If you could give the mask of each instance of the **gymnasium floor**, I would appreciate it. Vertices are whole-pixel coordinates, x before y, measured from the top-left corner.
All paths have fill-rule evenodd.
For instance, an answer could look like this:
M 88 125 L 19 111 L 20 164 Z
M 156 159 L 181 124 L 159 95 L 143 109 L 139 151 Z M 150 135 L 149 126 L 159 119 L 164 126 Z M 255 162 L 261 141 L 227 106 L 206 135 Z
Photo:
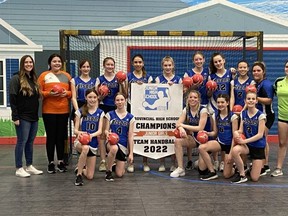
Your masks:
M 94 181 L 84 180 L 84 186 L 80 187 L 74 186 L 75 175 L 73 171 L 76 157 L 72 158 L 68 173 L 47 174 L 45 145 L 34 145 L 34 165 L 44 171 L 44 175 L 27 178 L 20 178 L 15 176 L 14 161 L 14 145 L 0 145 L 0 174 L 1 178 L 0 191 L 0 215 L 25 215 L 34 216 L 51 215 L 55 216 L 66 215 L 72 216 L 76 215 L 111 216 L 164 216 L 219 215 L 223 216 L 238 215 L 251 215 L 255 216 L 274 215 L 288 215 L 288 175 L 287 162 L 285 162 L 284 176 L 274 178 L 269 175 L 262 177 L 258 183 L 247 182 L 247 184 L 233 185 L 228 181 L 221 178 L 207 182 L 198 181 L 196 170 L 188 171 L 185 176 L 177 179 L 170 179 L 168 171 L 163 173 L 157 173 L 158 161 L 150 160 L 153 171 L 146 173 L 140 171 L 141 157 L 136 157 L 137 170 L 134 174 L 128 173 L 121 179 L 115 179 L 115 182 L 105 182 L 104 173 L 96 172 Z M 270 167 L 275 168 L 277 145 L 271 145 Z M 165 160 L 168 168 L 170 159 Z

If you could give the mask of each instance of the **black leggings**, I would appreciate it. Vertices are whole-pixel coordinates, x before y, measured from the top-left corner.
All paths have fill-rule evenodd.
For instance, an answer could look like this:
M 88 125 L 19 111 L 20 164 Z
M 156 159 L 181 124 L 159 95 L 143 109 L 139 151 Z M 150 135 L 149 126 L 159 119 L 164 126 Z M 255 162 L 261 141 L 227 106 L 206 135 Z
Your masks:
M 68 118 L 69 114 L 65 114 L 44 114 L 42 115 L 46 132 L 46 148 L 48 161 L 49 163 L 53 161 L 54 161 L 54 157 L 55 147 L 56 146 L 57 155 L 57 159 L 59 160 L 63 160 L 64 156 L 64 152 L 65 140 L 67 140 L 68 128 L 67 130 Z

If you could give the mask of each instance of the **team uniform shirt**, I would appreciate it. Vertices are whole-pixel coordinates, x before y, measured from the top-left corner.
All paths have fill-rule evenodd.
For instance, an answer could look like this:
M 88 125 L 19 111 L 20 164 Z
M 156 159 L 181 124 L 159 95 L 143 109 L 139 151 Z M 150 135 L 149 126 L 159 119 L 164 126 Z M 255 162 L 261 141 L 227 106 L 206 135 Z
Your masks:
M 202 72 L 200 73 L 203 77 L 203 81 L 201 85 L 199 86 L 198 91 L 200 92 L 201 96 L 201 103 L 202 105 L 206 105 L 208 104 L 208 100 L 206 88 L 206 84 L 208 80 L 209 74 L 209 68 L 203 68 Z M 184 75 L 184 77 L 191 77 L 196 74 L 192 68 L 191 70 L 186 72 Z
M 274 92 L 273 84 L 269 81 L 270 80 L 265 79 L 260 82 L 261 83 L 256 83 L 257 93 L 257 97 L 270 98 L 273 100 Z M 272 105 L 272 102 L 270 105 L 266 105 L 259 103 L 258 102 L 256 108 L 263 112 L 264 114 L 269 115 L 273 114 L 274 113 Z
M 87 89 L 89 89 L 94 88 L 96 83 L 96 79 L 94 78 L 90 78 L 90 80 L 86 82 L 81 79 L 79 75 L 78 77 L 73 78 L 71 81 L 71 83 L 75 85 L 77 96 L 77 102 L 85 103 L 85 93 Z
M 214 80 L 217 84 L 217 89 L 213 92 L 212 96 L 209 101 L 209 112 L 215 112 L 217 109 L 217 96 L 220 94 L 226 94 L 230 96 L 231 83 L 230 85 L 230 83 L 232 79 L 232 74 L 230 70 L 226 70 L 226 71 L 221 77 L 215 73 L 210 75 L 208 79 L 210 80 Z M 213 110 L 210 109 L 212 108 Z
M 175 74 L 171 80 L 167 80 L 163 74 L 161 75 L 156 77 L 155 80 L 156 83 L 165 84 L 167 84 L 169 81 L 174 83 L 177 84 L 181 84 L 182 82 L 182 81 L 181 77 L 180 77 L 176 75 Z
M 115 110 L 106 113 L 106 116 L 105 116 L 110 123 L 110 126 L 111 132 L 117 133 L 119 137 L 119 141 L 118 145 L 121 150 L 127 155 L 128 153 L 128 136 L 130 125 L 135 122 L 135 120 L 134 116 L 130 113 L 127 112 L 126 116 L 122 118 L 120 118 L 117 114 Z
M 217 110 L 216 117 L 216 123 L 218 130 L 217 140 L 220 144 L 225 145 L 230 145 L 232 144 L 233 134 L 232 127 L 232 123 L 236 118 L 237 120 L 238 116 L 232 112 L 228 112 L 230 113 L 225 117 L 222 119 L 220 115 Z
M 108 95 L 101 101 L 100 100 L 100 104 L 103 104 L 109 106 L 115 106 L 114 101 L 115 95 L 119 92 L 120 88 L 119 84 L 115 76 L 111 81 L 108 81 L 104 75 L 100 75 L 96 80 L 96 82 L 95 86 L 103 85 L 107 85 L 107 86 L 109 89 L 110 90 Z
M 99 128 L 99 123 L 100 119 L 104 117 L 104 111 L 98 108 L 97 109 L 94 113 L 87 113 L 87 116 L 82 116 L 82 107 L 75 112 L 75 113 L 80 119 L 80 127 L 81 131 L 84 131 L 90 134 L 95 133 Z M 97 137 L 93 137 L 91 141 L 89 142 L 89 146 L 92 152 L 95 153 L 96 153 L 98 146 L 98 141 Z
M 275 93 L 276 93 L 278 100 L 278 118 L 281 120 L 288 121 L 288 78 L 286 77 L 279 77 L 281 78 L 277 78 L 274 84 Z
M 243 131 L 246 138 L 249 138 L 254 136 L 258 133 L 258 129 L 259 121 L 264 119 L 266 122 L 266 117 L 264 113 L 259 110 L 257 112 L 254 116 L 250 117 L 248 114 L 248 110 L 243 110 L 245 111 L 242 111 L 240 116 L 243 123 Z M 250 143 L 247 144 L 250 146 L 256 148 L 265 148 L 266 144 L 266 139 L 264 134 L 260 139 L 254 142 Z
M 136 77 L 134 73 L 132 71 L 130 74 L 129 72 L 127 77 L 128 81 L 128 85 L 130 89 L 128 92 L 128 103 L 132 104 L 131 103 L 131 85 L 132 83 L 136 83 L 138 81 L 142 81 L 144 83 L 149 83 L 153 82 L 153 77 L 146 73 L 146 76 L 140 78 Z
M 249 78 L 245 81 L 242 83 L 241 84 L 238 78 L 235 79 L 231 81 L 231 86 L 234 86 L 234 95 L 235 101 L 234 105 L 241 105 L 243 108 L 245 105 L 245 101 L 246 95 L 245 88 L 250 85 L 256 83 L 250 78 Z

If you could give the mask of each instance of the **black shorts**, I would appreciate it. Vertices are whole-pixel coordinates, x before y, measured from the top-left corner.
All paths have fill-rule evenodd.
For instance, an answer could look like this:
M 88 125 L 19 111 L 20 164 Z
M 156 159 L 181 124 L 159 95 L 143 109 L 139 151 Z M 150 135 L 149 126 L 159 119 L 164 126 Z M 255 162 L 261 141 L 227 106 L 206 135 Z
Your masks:
M 127 159 L 127 156 L 119 147 L 118 145 L 118 150 L 116 154 L 116 159 L 120 161 L 124 161 L 124 163 Z
M 87 155 L 87 157 L 92 157 L 97 155 L 95 154 L 91 151 L 91 150 L 90 148 Z M 81 153 L 77 151 L 80 156 Z
M 265 148 L 258 148 L 252 147 L 249 145 L 247 145 L 249 149 L 249 153 L 250 159 L 260 160 L 265 159 Z
M 287 120 L 283 120 L 278 118 L 278 122 L 282 122 L 288 124 L 288 121 Z
M 116 109 L 116 106 L 110 106 L 102 104 L 99 104 L 99 108 L 105 112 L 103 113 L 106 113 L 110 111 L 112 111 Z
M 222 149 L 220 150 L 225 152 L 225 154 L 229 154 L 230 153 L 231 145 L 224 145 L 220 143 L 219 143 L 221 148 Z
M 271 128 L 273 125 L 275 118 L 275 113 L 271 113 L 273 114 L 266 115 L 266 121 L 265 125 L 268 129 L 272 129 Z

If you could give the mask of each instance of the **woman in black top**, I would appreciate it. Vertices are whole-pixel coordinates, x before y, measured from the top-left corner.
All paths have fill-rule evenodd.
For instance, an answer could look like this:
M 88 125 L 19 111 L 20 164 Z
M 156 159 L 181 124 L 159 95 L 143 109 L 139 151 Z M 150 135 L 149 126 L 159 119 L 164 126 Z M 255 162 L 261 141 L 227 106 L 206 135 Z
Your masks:
M 34 61 L 32 57 L 28 55 L 26 55 L 21 58 L 20 63 L 20 68 L 19 72 L 12 77 L 10 83 L 10 104 L 12 112 L 12 120 L 16 128 L 17 140 L 15 151 L 16 176 L 23 177 L 28 177 L 32 174 L 38 175 L 43 173 L 42 171 L 38 170 L 32 165 L 33 159 L 33 143 L 37 133 L 38 127 L 38 118 L 39 96 L 39 90 L 37 82 L 37 78 L 34 67 Z M 22 161 L 23 151 L 25 152 L 26 168 L 24 169 L 22 165 Z

